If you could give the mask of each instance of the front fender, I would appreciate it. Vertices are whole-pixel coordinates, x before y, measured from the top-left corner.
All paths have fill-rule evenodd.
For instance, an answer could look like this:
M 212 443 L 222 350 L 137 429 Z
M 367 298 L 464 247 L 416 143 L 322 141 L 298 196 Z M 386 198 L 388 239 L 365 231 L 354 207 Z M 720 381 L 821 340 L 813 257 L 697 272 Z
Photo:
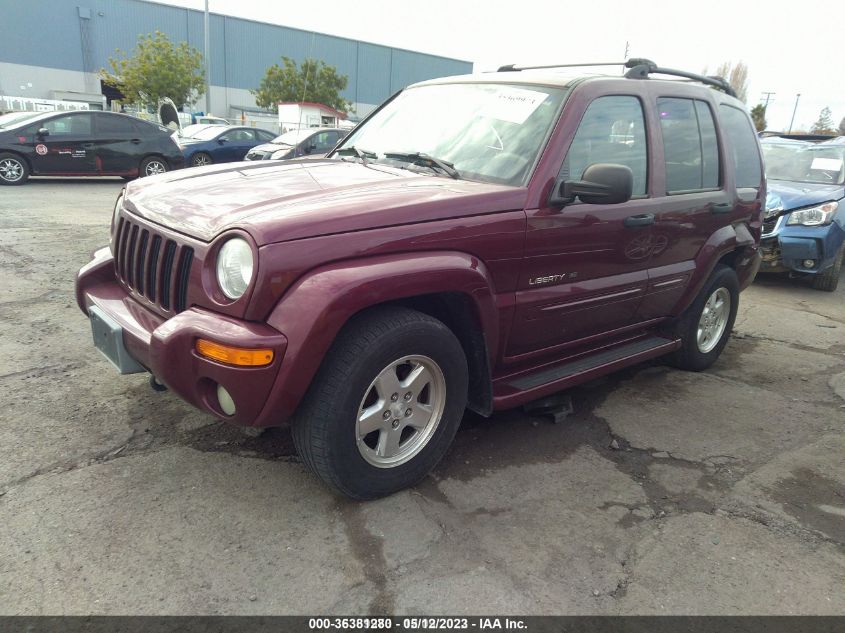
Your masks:
M 277 424 L 292 414 L 307 390 L 325 355 L 341 329 L 353 315 L 372 306 L 417 296 L 446 292 L 461 293 L 470 299 L 486 342 L 491 365 L 498 352 L 499 331 L 493 284 L 487 267 L 477 257 L 461 252 L 440 251 L 397 256 L 381 256 L 336 262 L 316 269 L 300 278 L 284 295 L 270 314 L 267 324 L 285 335 L 289 343 L 275 384 L 261 416 L 262 426 Z

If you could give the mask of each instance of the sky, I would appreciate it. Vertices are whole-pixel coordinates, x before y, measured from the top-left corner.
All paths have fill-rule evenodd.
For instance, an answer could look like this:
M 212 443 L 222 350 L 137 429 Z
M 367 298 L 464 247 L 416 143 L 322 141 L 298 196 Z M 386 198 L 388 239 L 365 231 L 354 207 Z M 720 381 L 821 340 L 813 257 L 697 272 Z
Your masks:
M 763 92 L 773 92 L 767 111 L 768 129 L 786 130 L 792 116 L 797 94 L 801 93 L 793 129 L 809 129 L 824 106 L 830 107 L 835 128 L 845 115 L 845 55 L 842 51 L 843 13 L 833 1 L 805 0 L 799 3 L 710 0 L 705 2 L 650 0 L 595 0 L 575 3 L 558 0 L 425 0 L 417 3 L 404 0 L 324 0 L 320 2 L 265 0 L 209 0 L 210 11 L 474 62 L 474 72 L 490 71 L 505 63 L 532 65 L 623 60 L 627 42 L 630 57 L 646 57 L 665 67 L 713 73 L 722 62 L 744 61 L 749 67 L 748 107 L 764 101 Z M 202 9 L 205 0 L 156 0 L 163 3 Z

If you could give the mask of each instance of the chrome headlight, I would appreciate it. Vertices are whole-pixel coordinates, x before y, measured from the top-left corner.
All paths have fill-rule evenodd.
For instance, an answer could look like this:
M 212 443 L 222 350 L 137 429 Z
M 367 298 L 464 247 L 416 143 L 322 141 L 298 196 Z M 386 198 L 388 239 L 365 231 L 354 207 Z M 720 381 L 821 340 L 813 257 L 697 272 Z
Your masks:
M 254 269 L 254 264 L 251 246 L 246 240 L 238 237 L 228 239 L 218 253 L 216 267 L 218 284 L 225 296 L 233 300 L 241 297 L 250 285 Z
M 787 225 L 822 226 L 832 223 L 833 216 L 838 207 L 838 202 L 833 201 L 812 207 L 797 210 L 790 212 Z

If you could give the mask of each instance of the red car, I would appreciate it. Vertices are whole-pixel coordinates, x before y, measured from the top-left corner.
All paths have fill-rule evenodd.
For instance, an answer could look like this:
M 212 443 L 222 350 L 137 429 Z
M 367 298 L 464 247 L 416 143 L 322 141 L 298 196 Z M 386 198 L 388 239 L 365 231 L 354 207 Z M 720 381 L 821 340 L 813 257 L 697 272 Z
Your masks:
M 214 166 L 148 178 L 129 184 L 115 205 L 110 247 L 98 251 L 77 277 L 77 301 L 90 320 L 96 345 L 123 372 L 144 371 L 194 405 L 238 425 L 261 427 L 290 423 L 301 459 L 313 472 L 341 493 L 361 499 L 383 496 L 418 482 L 445 455 L 467 407 L 484 415 L 524 403 L 643 360 L 664 355 L 679 367 L 702 371 L 718 358 L 730 334 L 741 292 L 757 273 L 765 185 L 758 142 L 748 113 L 724 81 L 658 67 L 646 60 L 631 60 L 627 76 L 565 79 L 558 74 L 508 68 L 500 73 L 447 78 L 412 85 L 375 110 L 325 159 Z M 699 83 L 658 80 L 657 74 L 682 75 Z

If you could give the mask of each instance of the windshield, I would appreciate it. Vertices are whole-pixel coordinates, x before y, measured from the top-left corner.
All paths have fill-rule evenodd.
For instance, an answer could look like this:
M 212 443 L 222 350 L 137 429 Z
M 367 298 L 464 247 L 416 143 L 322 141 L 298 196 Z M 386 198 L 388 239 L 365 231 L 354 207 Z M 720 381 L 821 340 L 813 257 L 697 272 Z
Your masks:
M 808 183 L 841 185 L 845 183 L 845 146 L 830 145 L 762 143 L 766 169 L 766 174 L 769 179 Z
M 313 130 L 302 129 L 304 130 L 292 130 L 274 138 L 270 143 L 285 145 L 294 146 L 313 132 Z
M 196 129 L 189 130 L 190 126 L 186 127 L 183 132 L 183 136 L 188 138 L 200 140 L 210 140 L 215 138 L 226 130 L 226 126 L 210 125 L 205 125 Z
M 368 155 L 370 161 L 404 164 L 383 154 L 421 153 L 452 165 L 462 178 L 513 185 L 521 185 L 538 156 L 563 98 L 564 90 L 542 86 L 523 86 L 477 83 L 420 86 L 404 91 L 346 138 L 338 149 L 353 147 Z

